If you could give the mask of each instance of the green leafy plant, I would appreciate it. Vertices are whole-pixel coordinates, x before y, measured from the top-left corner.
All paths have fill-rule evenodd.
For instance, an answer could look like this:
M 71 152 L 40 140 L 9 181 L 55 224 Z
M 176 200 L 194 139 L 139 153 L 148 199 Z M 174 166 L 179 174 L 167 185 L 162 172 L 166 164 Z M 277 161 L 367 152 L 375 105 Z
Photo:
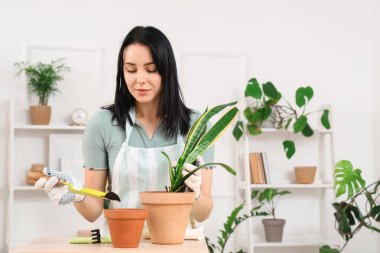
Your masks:
M 31 92 L 35 94 L 39 99 L 39 105 L 47 105 L 48 103 L 49 97 L 59 91 L 57 87 L 57 83 L 64 79 L 61 73 L 65 72 L 69 72 L 71 69 L 65 65 L 63 57 L 62 59 L 53 60 L 48 64 L 42 63 L 40 62 L 34 65 L 33 65 L 28 62 L 19 62 L 13 65 L 18 69 L 17 76 L 24 72 L 27 78 L 27 82 L 30 88 Z
M 306 137 L 310 137 L 314 133 L 308 122 L 308 117 L 312 112 L 306 112 L 306 107 L 314 95 L 313 89 L 309 86 L 298 88 L 295 95 L 295 101 L 298 108 L 297 109 L 288 102 L 271 82 L 267 82 L 261 85 L 255 78 L 251 78 L 248 83 L 245 90 L 245 96 L 254 100 L 253 105 L 250 105 L 245 108 L 243 114 L 247 121 L 245 125 L 242 121 L 238 121 L 234 127 L 233 134 L 236 140 L 238 140 L 242 137 L 245 127 L 249 134 L 254 136 L 262 133 L 261 124 L 271 118 L 274 120 L 275 126 L 278 129 L 282 129 L 287 130 L 292 124 L 292 129 L 295 134 L 301 133 Z M 290 159 L 296 152 L 294 141 L 288 139 L 283 142 L 283 147 L 286 153 L 287 158 Z M 326 129 L 330 129 L 330 125 L 328 117 L 330 111 L 326 109 L 322 113 L 321 122 Z
M 176 192 L 182 192 L 186 190 L 185 180 L 198 170 L 211 165 L 218 165 L 224 168 L 233 175 L 237 175 L 234 169 L 227 165 L 222 163 L 209 163 L 199 166 L 184 177 L 182 175 L 183 165 L 186 163 L 194 163 L 197 157 L 201 155 L 212 145 L 213 145 L 228 127 L 236 116 L 238 112 L 236 105 L 237 102 L 230 103 L 216 106 L 209 110 L 207 109 L 197 120 L 192 126 L 187 135 L 187 139 L 185 145 L 184 150 L 179 159 L 176 166 L 172 166 L 169 156 L 164 152 L 162 152 L 169 162 L 169 173 L 171 186 L 167 187 L 167 191 Z M 207 124 L 210 119 L 225 108 L 233 106 L 230 110 L 223 115 L 207 132 Z
M 380 179 L 368 185 L 362 177 L 360 168 L 354 169 L 352 164 L 347 160 L 342 160 L 335 164 L 334 176 L 335 176 L 334 186 L 336 198 L 340 198 L 344 197 L 344 200 L 332 204 L 335 210 L 334 216 L 336 221 L 336 229 L 345 241 L 345 244 L 340 249 L 331 247 L 327 245 L 320 247 L 320 253 L 341 253 L 347 244 L 362 228 L 366 228 L 374 232 L 380 233 L 380 195 L 378 191 L 380 187 Z M 363 199 L 365 205 L 361 204 Z
M 217 245 L 211 242 L 207 236 L 206 238 L 206 242 L 210 253 L 213 253 L 217 251 L 223 253 L 228 241 L 231 236 L 235 231 L 240 224 L 246 220 L 253 217 L 263 216 L 267 216 L 269 214 L 266 212 L 261 210 L 262 205 L 261 204 L 252 208 L 248 214 L 243 214 L 239 216 L 240 212 L 244 209 L 245 202 L 244 202 L 233 210 L 229 216 L 227 217 L 227 221 L 223 224 L 223 228 L 220 232 L 220 235 L 217 237 L 218 239 Z M 240 249 L 237 253 L 244 253 L 244 251 Z
M 260 204 L 260 207 L 264 209 L 264 211 L 268 213 L 272 218 L 272 219 L 276 219 L 276 208 L 279 200 L 281 196 L 288 194 L 291 194 L 291 192 L 286 190 L 284 191 L 279 191 L 278 189 L 274 188 L 268 188 L 261 191 L 256 190 L 252 191 L 251 195 L 251 199 L 257 199 Z

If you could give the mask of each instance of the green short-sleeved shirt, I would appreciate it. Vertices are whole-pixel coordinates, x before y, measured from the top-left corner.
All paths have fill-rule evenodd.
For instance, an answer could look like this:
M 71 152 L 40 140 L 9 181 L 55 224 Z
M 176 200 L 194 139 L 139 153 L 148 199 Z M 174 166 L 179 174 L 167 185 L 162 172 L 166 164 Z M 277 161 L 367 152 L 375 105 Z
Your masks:
M 126 134 L 124 129 L 118 125 L 116 121 L 112 121 L 112 112 L 106 109 L 102 109 L 94 114 L 89 120 L 84 133 L 83 141 L 84 168 L 92 168 L 97 170 L 113 168 L 116 157 L 122 145 L 126 138 Z M 153 138 L 150 140 L 141 126 L 136 122 L 133 128 L 129 142 L 129 146 L 147 148 L 162 147 L 176 144 L 177 138 L 167 138 L 164 134 L 162 125 L 159 125 L 154 134 Z M 206 164 L 214 161 L 214 146 L 212 146 L 202 155 Z M 198 112 L 194 112 L 191 116 L 191 126 L 201 114 Z M 183 136 L 185 142 L 186 136 Z

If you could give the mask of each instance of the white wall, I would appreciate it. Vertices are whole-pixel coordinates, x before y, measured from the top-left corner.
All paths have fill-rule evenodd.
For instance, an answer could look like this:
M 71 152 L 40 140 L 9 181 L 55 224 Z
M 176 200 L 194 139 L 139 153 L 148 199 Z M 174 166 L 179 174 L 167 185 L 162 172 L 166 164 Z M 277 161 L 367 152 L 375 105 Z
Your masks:
M 152 25 L 158 27 L 169 37 L 179 58 L 180 76 L 187 101 L 192 105 L 202 105 L 219 103 L 231 98 L 241 96 L 246 80 L 253 75 L 261 81 L 272 81 L 288 98 L 299 85 L 311 85 L 315 91 L 314 105 L 331 103 L 334 111 L 333 126 L 335 130 L 336 159 L 348 159 L 363 170 L 365 178 L 373 178 L 379 155 L 379 137 L 375 130 L 380 126 L 377 102 L 379 74 L 373 71 L 379 67 L 379 61 L 374 61 L 375 51 L 379 57 L 378 31 L 374 29 L 375 22 L 379 26 L 380 19 L 374 15 L 374 6 L 379 14 L 380 7 L 376 0 L 352 0 L 319 1 L 305 0 L 236 1 L 226 0 L 191 1 L 175 0 L 151 1 L 127 1 L 117 0 L 107 1 L 89 0 L 77 1 L 18 0 L 0 2 L 0 29 L 1 33 L 0 52 L 0 166 L 0 224 L 4 224 L 4 212 L 6 195 L 7 141 L 7 112 L 6 101 L 12 97 L 22 103 L 27 97 L 23 80 L 14 78 L 13 63 L 24 59 L 24 49 L 27 44 L 73 47 L 103 47 L 102 77 L 99 95 L 94 107 L 112 101 L 117 51 L 124 36 L 134 25 Z M 214 181 L 215 207 L 212 216 L 206 224 L 208 235 L 215 241 L 215 235 L 234 206 L 233 195 L 233 178 L 217 170 Z M 349 244 L 346 253 L 355 252 L 364 245 L 368 253 L 379 252 L 379 245 L 375 245 L 378 235 L 368 234 Z M 230 135 L 221 140 L 224 145 L 218 148 L 217 159 L 228 162 L 233 161 L 233 148 L 227 148 L 233 141 Z M 0 249 L 4 249 L 5 227 L 0 226 Z M 242 69 L 240 55 L 247 55 L 246 73 Z M 205 90 L 216 93 L 211 99 L 200 94 Z M 68 94 L 58 94 L 55 102 Z M 195 51 L 199 58 L 192 57 Z M 83 80 L 87 86 L 92 84 Z

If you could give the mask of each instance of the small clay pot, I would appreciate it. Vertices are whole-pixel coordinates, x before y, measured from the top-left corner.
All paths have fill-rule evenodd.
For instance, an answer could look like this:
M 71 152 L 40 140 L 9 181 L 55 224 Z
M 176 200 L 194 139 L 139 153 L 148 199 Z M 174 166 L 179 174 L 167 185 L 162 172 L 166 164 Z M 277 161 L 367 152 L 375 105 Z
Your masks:
M 30 116 L 31 124 L 34 125 L 49 125 L 50 120 L 51 116 L 51 108 L 50 106 L 34 105 L 36 106 L 31 106 L 29 107 L 30 111 Z
M 300 184 L 312 184 L 314 181 L 317 168 L 316 166 L 297 166 L 293 169 L 295 169 L 295 172 L 296 182 Z
M 148 211 L 144 209 L 105 209 L 104 212 L 105 217 L 108 223 L 113 247 L 116 248 L 137 248 L 139 245 L 142 233 L 145 220 L 148 215 Z
M 49 177 L 41 172 L 29 171 L 27 175 L 26 182 L 29 185 L 34 186 L 36 181 L 40 179 L 41 177 L 48 178 L 49 178 Z

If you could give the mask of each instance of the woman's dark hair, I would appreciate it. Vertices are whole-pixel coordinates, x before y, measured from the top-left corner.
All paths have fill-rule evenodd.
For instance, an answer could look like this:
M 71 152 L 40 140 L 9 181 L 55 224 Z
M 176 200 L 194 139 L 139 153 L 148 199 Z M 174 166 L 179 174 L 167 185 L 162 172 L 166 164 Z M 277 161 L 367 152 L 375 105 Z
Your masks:
M 189 131 L 190 125 L 190 115 L 193 111 L 186 107 L 183 101 L 183 96 L 178 81 L 176 64 L 173 51 L 170 43 L 166 36 L 158 29 L 150 26 L 144 27 L 140 26 L 136 26 L 127 34 L 121 46 L 118 57 L 116 83 L 116 87 L 114 104 L 102 108 L 110 110 L 113 114 L 112 120 L 115 120 L 124 130 L 127 118 L 132 125 L 132 120 L 128 112 L 131 108 L 135 106 L 135 100 L 128 90 L 124 77 L 123 71 L 124 67 L 124 51 L 126 47 L 132 44 L 141 44 L 149 47 L 153 58 L 153 61 L 162 79 L 162 90 L 158 112 L 159 116 L 162 120 L 165 135 L 170 138 L 178 134 L 178 130 L 183 135 Z

